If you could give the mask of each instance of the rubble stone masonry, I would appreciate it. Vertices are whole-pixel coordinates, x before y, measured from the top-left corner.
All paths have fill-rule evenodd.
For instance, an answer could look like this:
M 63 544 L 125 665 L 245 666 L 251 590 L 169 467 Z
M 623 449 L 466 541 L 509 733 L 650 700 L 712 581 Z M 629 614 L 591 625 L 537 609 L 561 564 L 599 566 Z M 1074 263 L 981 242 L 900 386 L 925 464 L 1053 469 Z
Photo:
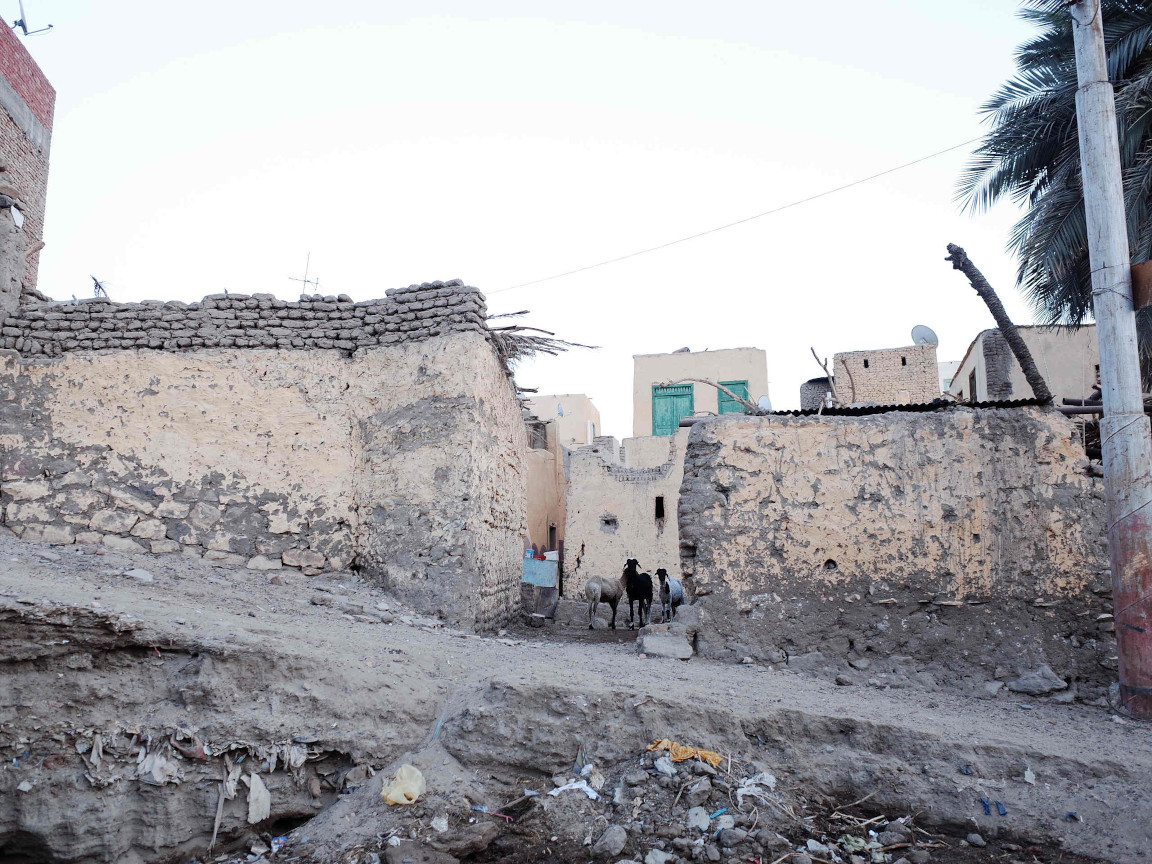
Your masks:
M 227 566 L 269 570 L 291 567 L 308 574 L 352 568 L 381 581 L 407 603 L 456 625 L 489 629 L 507 621 L 517 602 L 525 518 L 526 440 L 516 396 L 486 332 L 483 294 L 454 282 L 414 286 L 365 303 L 316 298 L 292 304 L 266 296 L 212 296 L 197 304 L 91 302 L 23 308 L 5 320 L 0 353 L 0 523 L 23 539 L 62 544 L 100 544 L 116 550 L 193 555 Z
M 976 675 L 976 683 L 1046 663 L 1071 681 L 1105 681 L 1115 668 L 1102 482 L 1091 475 L 1073 423 L 1053 410 L 1037 408 L 991 409 L 955 408 L 929 412 L 892 412 L 863 416 L 732 416 L 695 424 L 689 438 L 679 512 L 682 564 L 695 593 L 704 595 L 715 627 L 712 652 L 781 662 L 819 651 L 828 660 L 856 658 L 862 668 L 880 658 L 904 657 L 943 680 Z

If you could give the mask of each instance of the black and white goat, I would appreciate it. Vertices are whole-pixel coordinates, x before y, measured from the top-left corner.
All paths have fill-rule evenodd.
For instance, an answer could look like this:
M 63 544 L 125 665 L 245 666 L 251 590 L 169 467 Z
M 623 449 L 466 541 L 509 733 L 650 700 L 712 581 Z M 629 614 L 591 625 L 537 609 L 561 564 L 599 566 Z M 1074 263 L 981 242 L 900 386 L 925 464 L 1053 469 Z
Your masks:
M 670 577 L 664 568 L 658 568 L 656 572 L 659 582 L 659 592 L 662 616 L 663 621 L 667 622 L 672 620 L 676 610 L 684 602 L 684 592 L 681 580 Z

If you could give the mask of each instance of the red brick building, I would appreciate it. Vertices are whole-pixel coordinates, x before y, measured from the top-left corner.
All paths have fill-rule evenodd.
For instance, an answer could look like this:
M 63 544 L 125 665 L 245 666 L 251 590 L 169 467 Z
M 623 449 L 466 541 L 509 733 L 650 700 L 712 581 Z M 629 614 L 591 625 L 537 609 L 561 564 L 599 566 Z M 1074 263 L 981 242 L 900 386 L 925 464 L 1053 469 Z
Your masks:
M 55 95 L 55 91 L 7 22 L 0 19 L 0 147 L 0 192 L 23 202 L 24 223 L 20 230 L 28 233 L 28 246 L 34 246 L 43 236 L 45 205 Z M 28 289 L 36 286 L 39 252 L 29 256 L 22 283 Z

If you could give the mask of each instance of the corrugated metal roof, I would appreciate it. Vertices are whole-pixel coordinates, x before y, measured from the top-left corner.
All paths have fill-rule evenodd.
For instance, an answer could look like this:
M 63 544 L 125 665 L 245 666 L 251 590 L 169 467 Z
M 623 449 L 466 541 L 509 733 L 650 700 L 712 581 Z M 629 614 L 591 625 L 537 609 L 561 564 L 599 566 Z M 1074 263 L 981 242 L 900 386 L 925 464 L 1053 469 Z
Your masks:
M 822 411 L 815 409 L 772 412 L 771 416 L 813 416 L 819 414 L 826 416 L 862 416 L 895 412 L 929 412 L 967 408 L 1006 408 L 1037 407 L 1047 404 L 1035 398 L 1027 399 L 980 402 L 976 403 L 956 402 L 941 399 L 928 403 L 923 403 L 896 405 L 875 405 L 840 408 L 826 408 Z

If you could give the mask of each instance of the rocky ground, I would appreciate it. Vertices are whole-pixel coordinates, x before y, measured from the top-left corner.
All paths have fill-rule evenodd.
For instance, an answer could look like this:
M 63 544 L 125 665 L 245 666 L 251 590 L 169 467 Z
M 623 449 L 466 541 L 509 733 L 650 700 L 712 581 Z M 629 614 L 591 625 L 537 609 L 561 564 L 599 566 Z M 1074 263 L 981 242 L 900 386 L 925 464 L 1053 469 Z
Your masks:
M 353 862 L 706 861 L 790 862 L 1135 861 L 1145 857 L 1150 841 L 1152 742 L 1148 729 L 1098 708 L 1014 695 L 983 701 L 925 689 L 845 686 L 788 668 L 639 657 L 627 629 L 588 632 L 571 606 L 556 624 L 483 638 L 450 630 L 406 611 L 350 574 L 310 578 L 224 569 L 174 555 L 122 557 L 88 548 L 39 546 L 0 537 L 0 640 L 5 698 L 0 701 L 0 860 L 33 862 L 344 861 Z M 381 802 L 381 788 L 402 763 L 420 769 L 428 788 L 413 805 L 392 807 Z M 672 764 L 647 746 L 663 738 L 720 754 L 715 768 L 694 758 Z M 548 794 L 581 779 L 597 797 L 577 788 Z

